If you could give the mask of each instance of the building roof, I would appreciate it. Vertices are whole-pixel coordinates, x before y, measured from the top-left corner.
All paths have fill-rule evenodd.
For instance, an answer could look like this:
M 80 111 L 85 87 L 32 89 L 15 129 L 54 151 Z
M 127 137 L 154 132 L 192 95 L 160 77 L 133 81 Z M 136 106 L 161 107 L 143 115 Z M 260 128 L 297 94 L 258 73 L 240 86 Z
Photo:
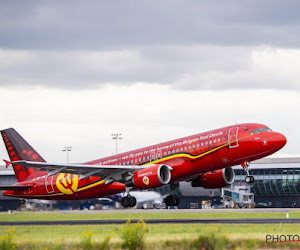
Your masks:
M 300 157 L 290 157 L 286 158 L 264 158 L 251 162 L 251 164 L 272 164 L 276 163 L 274 164 L 293 163 L 300 163 Z
M 13 170 L 11 169 L 4 169 L 6 168 L 3 169 L 0 165 L 0 175 L 14 175 L 15 174 Z

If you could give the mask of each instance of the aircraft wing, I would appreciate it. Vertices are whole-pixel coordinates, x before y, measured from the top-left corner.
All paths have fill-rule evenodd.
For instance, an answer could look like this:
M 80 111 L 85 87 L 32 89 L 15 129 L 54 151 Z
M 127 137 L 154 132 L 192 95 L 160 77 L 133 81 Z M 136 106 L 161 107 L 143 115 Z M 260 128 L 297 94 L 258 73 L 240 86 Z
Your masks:
M 126 177 L 131 176 L 135 171 L 146 168 L 144 166 L 132 165 L 125 166 L 115 165 L 96 165 L 74 164 L 61 164 L 41 162 L 36 162 L 26 161 L 20 160 L 22 161 L 15 161 L 10 164 L 15 165 L 38 168 L 42 171 L 48 171 L 50 176 L 59 173 L 64 173 L 75 174 L 80 175 L 80 179 L 86 178 L 90 176 L 94 176 L 101 177 L 102 179 L 114 181 L 126 180 Z

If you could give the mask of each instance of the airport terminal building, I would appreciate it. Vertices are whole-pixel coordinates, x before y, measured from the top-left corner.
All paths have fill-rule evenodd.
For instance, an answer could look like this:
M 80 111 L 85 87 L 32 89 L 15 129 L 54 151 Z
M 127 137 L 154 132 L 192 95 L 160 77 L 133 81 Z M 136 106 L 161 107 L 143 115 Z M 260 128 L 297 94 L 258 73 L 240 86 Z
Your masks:
M 232 189 L 235 186 L 250 185 L 251 191 L 254 195 L 254 199 L 256 206 L 263 207 L 300 207 L 300 158 L 265 158 L 251 163 L 250 174 L 254 176 L 255 180 L 254 184 L 245 184 L 245 174 L 242 168 L 238 166 L 234 167 L 235 175 L 235 181 L 232 185 Z M 182 182 L 179 187 L 175 192 L 180 198 L 180 204 L 177 208 L 202 208 L 208 204 L 213 207 L 218 207 L 223 205 L 223 199 L 221 196 L 221 189 L 206 189 L 198 187 L 192 187 L 190 183 Z M 22 201 L 16 198 L 10 198 L 2 196 L 2 192 L 0 192 L 0 211 L 13 210 L 21 206 Z M 4 166 L 2 166 L 0 172 L 0 185 L 11 185 L 16 183 L 13 170 L 6 170 Z M 169 195 L 169 186 L 165 186 L 157 189 L 162 195 Z
M 264 204 L 269 207 L 300 207 L 300 158 L 266 158 L 252 163 L 250 174 L 254 176 L 255 181 L 252 185 L 252 191 L 254 194 L 256 204 Z M 234 166 L 235 176 L 235 186 L 243 182 L 244 184 L 245 175 L 242 169 Z
M 255 180 L 253 184 L 245 184 L 245 174 L 241 166 L 237 166 L 233 167 L 235 174 L 235 180 L 232 185 L 232 189 L 236 186 L 250 186 L 252 192 L 254 196 L 255 205 L 261 207 L 300 207 L 300 158 L 265 158 L 252 162 L 250 168 L 250 174 L 254 176 Z M 178 194 L 181 196 L 181 205 L 188 209 L 188 203 L 192 208 L 197 202 L 199 209 L 202 204 L 210 203 L 211 205 L 216 207 L 222 204 L 221 190 L 217 189 L 209 190 L 201 188 L 193 188 L 187 183 L 181 183 Z

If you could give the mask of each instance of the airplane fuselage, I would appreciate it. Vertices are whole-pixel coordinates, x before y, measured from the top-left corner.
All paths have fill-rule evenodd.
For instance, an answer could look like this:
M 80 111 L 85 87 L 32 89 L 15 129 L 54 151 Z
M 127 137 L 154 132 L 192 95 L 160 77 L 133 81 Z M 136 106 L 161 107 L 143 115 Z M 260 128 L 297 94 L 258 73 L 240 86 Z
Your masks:
M 283 147 L 286 143 L 286 139 L 281 133 L 271 131 L 266 125 L 250 123 L 248 124 L 240 124 L 226 127 L 178 139 L 123 153 L 84 163 L 90 165 L 121 165 L 119 166 L 134 165 L 143 166 L 157 164 L 164 164 L 172 167 L 170 184 L 174 184 L 183 181 L 191 180 L 204 173 L 226 168 L 265 157 L 274 153 Z M 18 185 L 30 185 L 31 187 L 23 191 L 4 191 L 3 194 L 7 196 L 15 196 L 24 198 L 60 200 L 88 199 L 102 197 L 126 191 L 125 183 L 118 182 L 107 183 L 99 177 L 91 176 L 81 179 L 80 175 L 61 173 L 50 175 L 46 172 L 35 172 L 28 180 L 18 183 Z

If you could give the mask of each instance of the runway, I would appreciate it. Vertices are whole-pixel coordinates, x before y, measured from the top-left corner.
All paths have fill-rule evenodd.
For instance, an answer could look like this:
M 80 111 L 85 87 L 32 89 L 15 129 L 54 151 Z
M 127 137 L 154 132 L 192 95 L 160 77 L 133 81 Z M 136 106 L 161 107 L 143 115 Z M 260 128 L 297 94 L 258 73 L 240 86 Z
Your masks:
M 147 224 L 283 224 L 296 224 L 300 223 L 300 218 L 290 219 L 271 219 L 267 218 L 267 219 L 262 218 L 260 219 L 155 219 L 143 220 Z M 0 222 L 0 226 L 6 226 L 39 225 L 111 225 L 116 224 L 114 225 L 122 224 L 126 223 L 126 220 L 61 220 L 57 221 L 20 221 Z M 137 222 L 140 220 L 131 220 L 132 224 Z

